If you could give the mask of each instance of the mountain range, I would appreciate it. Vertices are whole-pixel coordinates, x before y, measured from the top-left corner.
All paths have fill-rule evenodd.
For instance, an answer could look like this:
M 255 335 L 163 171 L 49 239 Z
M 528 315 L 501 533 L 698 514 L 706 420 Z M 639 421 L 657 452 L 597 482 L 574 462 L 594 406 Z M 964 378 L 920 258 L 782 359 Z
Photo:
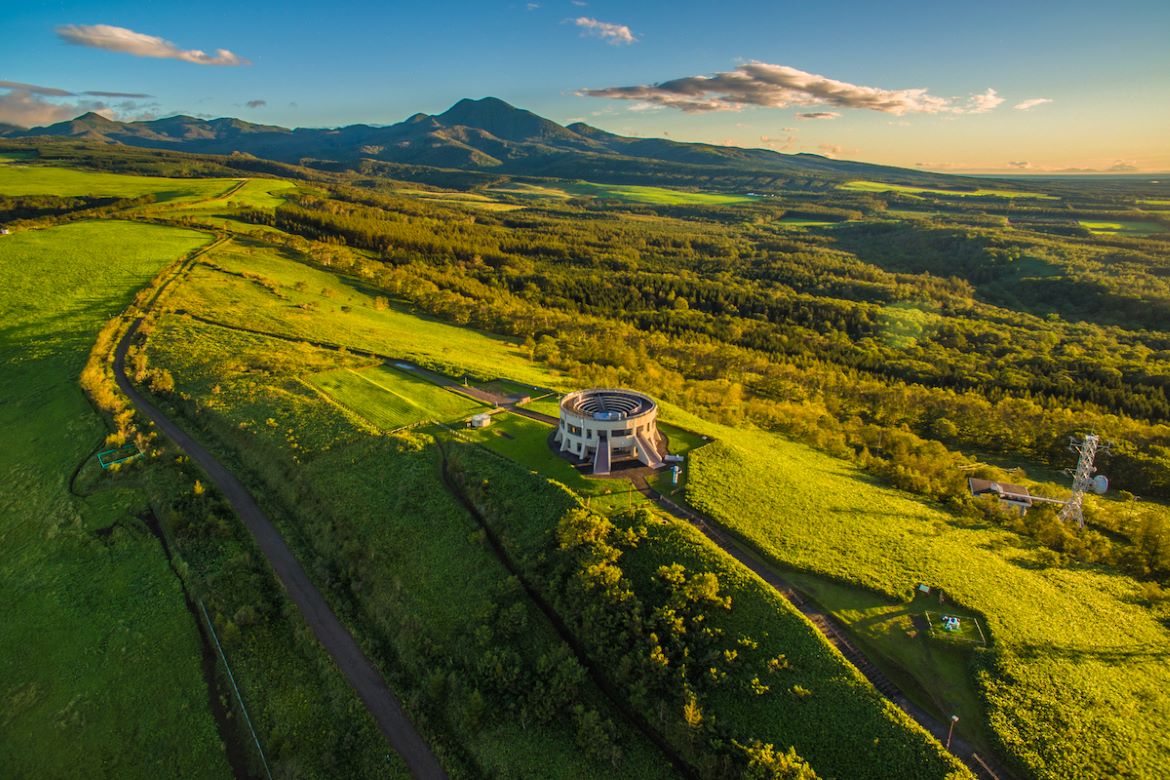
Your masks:
M 721 180 L 741 186 L 764 185 L 777 179 L 819 181 L 866 177 L 911 183 L 938 182 L 950 177 L 897 168 L 836 160 L 813 154 L 787 154 L 765 150 L 622 136 L 581 123 L 562 125 L 492 97 L 462 100 L 440 115 L 417 114 L 389 127 L 360 124 L 331 129 L 285 127 L 256 124 L 233 118 L 206 120 L 182 115 L 147 121 L 120 122 L 92 113 L 49 126 L 27 129 L 0 126 L 0 138 L 32 138 L 55 137 L 204 154 L 245 154 L 292 164 L 331 164 L 356 168 L 374 161 L 396 165 L 427 166 L 520 175 L 668 184 L 695 184 Z

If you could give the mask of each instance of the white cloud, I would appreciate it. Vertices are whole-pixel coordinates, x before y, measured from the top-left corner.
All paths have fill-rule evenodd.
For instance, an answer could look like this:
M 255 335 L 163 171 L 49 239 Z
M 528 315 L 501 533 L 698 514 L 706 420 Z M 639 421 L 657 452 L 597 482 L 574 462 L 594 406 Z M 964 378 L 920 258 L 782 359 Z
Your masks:
M 968 107 L 965 112 L 961 111 L 958 113 L 987 113 L 994 109 L 1004 102 L 1004 98 L 1000 97 L 994 89 L 989 88 L 986 92 L 976 95 L 970 97 L 967 102 Z
M 577 95 L 649 102 L 690 112 L 740 110 L 746 106 L 781 107 L 827 105 L 845 108 L 866 109 L 897 115 L 912 113 L 941 114 L 979 113 L 990 110 L 1003 101 L 993 89 L 964 101 L 932 95 L 925 88 L 889 89 L 851 84 L 786 66 L 754 61 L 739 65 L 735 70 L 707 76 L 690 76 L 657 84 L 580 90 Z
M 635 43 L 637 39 L 628 26 L 605 22 L 593 18 L 579 17 L 571 21 L 582 30 L 582 34 L 601 38 L 611 45 L 627 45 Z
M 526 10 L 531 11 L 537 10 L 542 7 L 540 2 L 528 2 L 526 5 Z
M 1032 99 L 1025 100 L 1015 105 L 1014 108 L 1018 110 L 1026 111 L 1038 106 L 1054 102 L 1051 98 L 1034 98 Z
M 805 112 L 801 113 L 797 113 L 795 118 L 803 120 L 829 120 L 836 119 L 842 115 L 838 112 Z
M 225 49 L 218 49 L 214 56 L 198 49 L 184 50 L 163 38 L 140 33 L 124 28 L 101 24 L 95 25 L 66 25 L 56 28 L 57 34 L 68 43 L 130 54 L 142 57 L 175 59 L 202 65 L 236 66 L 250 64 L 250 62 Z

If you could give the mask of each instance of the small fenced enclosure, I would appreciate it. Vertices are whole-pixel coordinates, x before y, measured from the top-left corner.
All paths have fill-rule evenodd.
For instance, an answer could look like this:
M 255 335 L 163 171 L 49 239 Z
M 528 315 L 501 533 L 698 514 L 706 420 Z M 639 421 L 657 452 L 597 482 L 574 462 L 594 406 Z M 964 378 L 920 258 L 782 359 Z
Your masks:
M 952 642 L 959 645 L 978 646 L 982 647 L 987 645 L 986 637 L 977 618 L 968 615 L 941 613 L 927 611 L 923 613 L 931 638 L 942 641 Z
M 99 452 L 96 457 L 99 463 L 103 469 L 107 469 L 113 465 L 131 460 L 142 454 L 135 443 L 128 443 L 119 447 Z

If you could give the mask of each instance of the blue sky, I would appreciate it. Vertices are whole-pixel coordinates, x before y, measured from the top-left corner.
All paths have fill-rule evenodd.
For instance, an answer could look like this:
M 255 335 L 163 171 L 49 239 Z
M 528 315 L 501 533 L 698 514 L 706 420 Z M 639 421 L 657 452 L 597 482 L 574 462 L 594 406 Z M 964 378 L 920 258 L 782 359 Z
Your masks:
M 291 127 L 397 122 L 415 112 L 438 113 L 462 97 L 496 96 L 561 122 L 581 120 L 614 132 L 776 149 L 940 170 L 1170 170 L 1170 2 L 1002 2 L 960 3 L 914 2 L 571 2 L 362 3 L 256 2 L 145 3 L 139 2 L 19 3 L 5 9 L 0 50 L 0 121 L 41 125 L 93 107 L 120 118 L 171 115 L 230 116 Z M 84 92 L 116 92 L 150 97 L 88 95 Z

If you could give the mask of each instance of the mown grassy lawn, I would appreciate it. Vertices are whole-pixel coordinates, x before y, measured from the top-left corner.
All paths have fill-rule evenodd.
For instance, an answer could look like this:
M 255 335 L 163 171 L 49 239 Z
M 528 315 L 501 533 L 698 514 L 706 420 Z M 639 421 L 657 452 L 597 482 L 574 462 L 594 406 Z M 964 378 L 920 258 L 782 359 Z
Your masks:
M 160 546 L 136 517 L 147 505 L 138 491 L 111 488 L 85 499 L 70 494 L 69 481 L 73 469 L 94 455 L 107 430 L 78 387 L 78 377 L 98 329 L 163 266 L 211 239 L 208 235 L 187 230 L 122 222 L 81 222 L 51 229 L 18 233 L 0 240 L 0 399 L 0 603 L 4 603 L 0 647 L 0 758 L 1 774 L 12 777 L 231 777 L 200 672 L 200 644 L 195 624 Z
M 532 385 L 520 383 L 507 378 L 497 378 L 486 382 L 476 383 L 477 388 L 501 395 L 516 397 L 529 397 L 534 398 L 545 395 L 549 392 L 547 389 Z
M 358 370 L 347 368 L 337 369 L 309 376 L 308 380 L 343 406 L 366 418 L 377 427 L 388 431 L 427 420 L 453 422 L 483 410 L 486 406 L 467 397 L 437 386 L 409 372 L 383 365 Z
M 535 412 L 540 413 L 559 418 L 561 395 L 555 393 L 536 398 L 522 405 L 522 408 Z

